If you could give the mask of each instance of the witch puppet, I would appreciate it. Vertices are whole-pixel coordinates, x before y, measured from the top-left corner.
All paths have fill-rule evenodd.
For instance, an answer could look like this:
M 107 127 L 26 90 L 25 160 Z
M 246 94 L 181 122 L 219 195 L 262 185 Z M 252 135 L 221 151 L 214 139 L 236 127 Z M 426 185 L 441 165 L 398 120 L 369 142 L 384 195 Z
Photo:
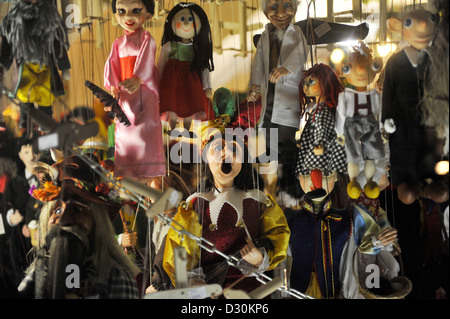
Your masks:
M 124 31 L 124 35 L 114 41 L 110 54 L 106 62 L 104 72 L 104 85 L 118 101 L 124 113 L 128 118 L 131 125 L 127 126 L 115 118 L 115 152 L 114 156 L 115 164 L 114 175 L 118 177 L 125 176 L 140 179 L 146 179 L 156 176 L 163 176 L 165 172 L 165 163 L 162 134 L 162 128 L 159 110 L 158 70 L 155 65 L 156 49 L 156 44 L 150 33 L 143 29 L 143 24 L 153 16 L 155 4 L 153 0 L 135 1 L 127 0 L 112 1 L 112 10 L 117 21 Z M 107 106 L 104 111 L 112 111 Z
M 1 23 L 0 32 L 1 37 L 0 48 L 0 68 L 9 69 L 13 66 L 18 73 L 14 76 L 17 80 L 15 87 L 11 89 L 10 98 L 18 99 L 20 107 L 20 118 L 19 123 L 22 133 L 27 129 L 31 129 L 27 114 L 28 109 L 33 108 L 37 105 L 39 110 L 50 116 L 53 115 L 53 103 L 56 98 L 64 95 L 63 79 L 68 81 L 70 77 L 69 71 L 71 66 L 67 53 L 69 43 L 66 28 L 58 11 L 52 1 L 42 0 L 27 1 L 23 0 L 15 2 Z M 62 71 L 61 76 L 58 71 Z
M 212 93 L 210 74 L 214 69 L 211 29 L 208 18 L 202 7 L 194 3 L 180 2 L 171 9 L 165 21 L 160 54 L 158 60 L 158 69 L 160 73 L 160 105 L 161 119 L 169 124 L 169 130 L 173 130 L 179 121 L 183 122 L 183 128 L 190 131 L 192 119 L 203 120 L 214 117 L 211 111 L 210 104 Z
M 402 19 L 393 17 L 388 20 L 389 27 L 394 34 L 400 34 L 407 45 L 390 57 L 386 63 L 382 97 L 382 122 L 389 136 L 390 158 L 390 173 L 392 177 L 392 182 L 398 192 L 398 199 L 406 205 L 412 204 L 422 195 L 432 196 L 436 202 L 444 202 L 448 197 L 448 189 L 439 186 L 440 182 L 434 171 L 434 167 L 442 154 L 434 127 L 427 126 L 423 123 L 425 118 L 420 101 L 423 96 L 424 86 L 424 80 L 420 70 L 419 57 L 425 54 L 421 51 L 427 49 L 435 33 L 437 20 L 437 16 L 431 12 L 421 7 L 407 11 Z M 431 179 L 434 183 L 427 184 L 426 179 Z M 440 153 L 436 159 L 436 153 Z
M 363 190 L 360 181 L 364 182 L 364 194 L 370 198 L 377 198 L 380 192 L 380 188 L 375 177 L 378 168 L 386 174 L 387 163 L 382 160 L 386 158 L 387 140 L 381 135 L 381 94 L 376 88 L 368 89 L 382 68 L 382 61 L 379 57 L 374 58 L 371 49 L 361 40 L 353 49 L 342 69 L 346 79 L 355 89 L 347 88 L 339 96 L 336 117 L 336 133 L 341 144 L 345 145 L 348 167 L 348 173 L 350 181 L 347 187 L 347 193 L 353 199 L 359 198 Z M 365 173 L 361 180 L 360 176 L 361 172 Z
M 220 122 L 210 121 L 196 132 L 202 137 L 202 154 L 206 167 L 206 179 L 200 187 L 202 191 L 192 194 L 180 206 L 174 218 L 173 228 L 168 231 L 165 247 L 163 267 L 175 286 L 174 250 L 178 247 L 182 247 L 187 251 L 188 279 L 192 284 L 220 284 L 224 289 L 231 288 L 249 293 L 261 285 L 255 276 L 273 269 L 285 259 L 290 233 L 283 211 L 271 197 L 265 195 L 262 191 L 261 181 L 248 158 L 248 147 L 240 135 L 229 136 L 226 130 L 229 121 L 225 115 Z M 180 227 L 212 243 L 220 253 L 208 251 L 200 247 L 196 241 L 189 237 L 179 235 Z M 233 256 L 238 261 L 232 266 L 221 254 Z

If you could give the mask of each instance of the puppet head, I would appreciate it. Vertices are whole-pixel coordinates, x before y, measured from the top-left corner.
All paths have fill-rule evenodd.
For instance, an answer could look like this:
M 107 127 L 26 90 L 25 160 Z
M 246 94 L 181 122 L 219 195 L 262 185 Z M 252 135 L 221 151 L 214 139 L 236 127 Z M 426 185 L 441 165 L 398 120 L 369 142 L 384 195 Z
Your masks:
M 402 20 L 393 17 L 388 20 L 388 26 L 393 32 L 401 34 L 404 40 L 408 42 L 410 46 L 418 50 L 424 49 L 428 46 L 434 35 L 437 23 L 437 16 L 429 11 L 428 11 L 423 8 L 420 8 L 407 12 Z
M 206 189 L 235 187 L 242 190 L 248 190 L 263 187 L 257 180 L 249 155 L 246 136 L 238 134 L 233 130 L 236 128 L 229 124 L 229 115 L 223 115 L 222 117 L 215 120 L 210 121 L 205 125 L 200 128 L 200 132 L 202 144 L 202 159 L 207 163 L 206 174 L 207 181 L 205 187 Z
M 299 92 L 302 112 L 307 104 L 313 100 L 318 104 L 324 101 L 329 107 L 333 108 L 337 105 L 339 93 L 343 91 L 344 89 L 335 71 L 329 66 L 321 63 L 315 65 L 304 73 L 303 77 L 299 85 Z
M 194 3 L 181 2 L 174 6 L 169 13 L 166 19 L 162 39 L 162 45 L 170 41 L 183 42 L 183 39 L 188 39 L 194 43 L 194 49 L 195 55 L 192 63 L 191 68 L 200 72 L 204 69 L 214 70 L 212 43 L 212 38 L 210 26 L 208 18 L 202 7 Z M 189 32 L 184 32 L 185 28 Z
M 342 71 L 345 76 L 346 80 L 358 90 L 364 91 L 367 90 L 367 86 L 371 84 L 374 80 L 377 74 L 381 72 L 383 63 L 381 58 L 378 57 L 374 58 L 372 54 L 372 51 L 364 42 L 360 41 L 358 45 L 353 47 L 353 52 L 351 52 L 347 60 L 342 69 Z
M 112 10 L 118 23 L 124 30 L 128 32 L 132 32 L 139 29 L 145 22 L 153 16 L 155 7 L 154 0 L 142 0 L 138 1 L 132 0 L 112 0 Z
M 25 137 L 21 137 L 18 141 L 16 145 L 17 147 L 17 153 L 20 159 L 24 165 L 26 170 L 31 173 L 33 171 L 33 167 L 39 158 L 39 154 L 35 154 L 33 151 L 32 142 L 32 140 Z
M 264 13 L 269 20 L 275 28 L 285 30 L 289 25 L 292 21 L 295 16 L 297 10 L 298 4 L 298 0 L 261 0 L 261 7 Z

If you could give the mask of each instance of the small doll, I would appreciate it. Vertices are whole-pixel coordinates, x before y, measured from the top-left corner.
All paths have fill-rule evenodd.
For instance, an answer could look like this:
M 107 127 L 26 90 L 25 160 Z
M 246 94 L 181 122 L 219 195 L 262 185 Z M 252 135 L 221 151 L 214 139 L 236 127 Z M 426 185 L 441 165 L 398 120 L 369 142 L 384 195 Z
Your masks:
M 423 93 L 423 81 L 418 74 L 419 53 L 428 47 L 435 33 L 437 18 L 433 13 L 422 8 L 417 8 L 406 13 L 403 19 L 393 18 L 388 20 L 389 28 L 395 33 L 401 34 L 404 41 L 410 44 L 391 56 L 386 63 L 382 97 L 382 122 L 386 131 L 389 135 L 390 159 L 392 182 L 397 188 L 399 200 L 408 205 L 413 203 L 419 197 L 420 189 L 419 185 L 429 172 L 435 169 L 426 163 L 428 157 L 435 152 L 436 142 L 426 138 L 434 134 L 422 124 L 422 116 L 419 103 Z
M 144 22 L 151 18 L 154 12 L 154 0 L 135 1 L 131 0 L 114 1 L 112 3 L 112 10 L 119 24 L 124 30 L 124 35 L 114 41 L 111 52 L 105 64 L 104 77 L 104 86 L 111 91 L 113 96 L 118 99 L 122 109 L 132 125 L 127 126 L 115 119 L 115 152 L 114 157 L 115 163 L 114 176 L 125 176 L 137 178 L 146 178 L 165 175 L 165 164 L 162 134 L 162 128 L 159 111 L 158 72 L 155 65 L 156 44 L 150 33 L 142 28 Z M 111 111 L 107 107 L 105 111 Z
M 20 0 L 13 5 L 3 20 L 0 29 L 0 68 L 9 69 L 15 62 L 17 73 L 17 82 L 12 93 L 14 98 L 18 99 L 20 103 L 20 115 L 19 126 L 24 132 L 28 125 L 27 110 L 37 104 L 40 110 L 50 116 L 53 115 L 52 105 L 55 98 L 65 94 L 62 79 L 68 80 L 70 77 L 69 70 L 71 66 L 67 53 L 69 43 L 64 23 L 53 1 L 41 0 L 34 0 L 30 1 Z M 58 70 L 63 72 L 61 77 Z
M 290 234 L 283 211 L 271 197 L 265 195 L 260 189 L 262 185 L 257 182 L 258 178 L 254 169 L 248 158 L 248 150 L 246 144 L 238 135 L 228 136 L 225 132 L 226 122 L 203 126 L 198 130 L 202 140 L 202 157 L 206 162 L 206 182 L 201 188 L 205 191 L 192 194 L 180 206 L 174 219 L 176 223 L 171 226 L 177 227 L 181 226 L 195 235 L 204 238 L 214 244 L 218 250 L 230 256 L 234 255 L 239 261 L 236 267 L 228 265 L 226 260 L 218 254 L 201 249 L 193 239 L 178 234 L 173 228 L 169 230 L 165 244 L 163 267 L 176 287 L 173 250 L 180 246 L 185 247 L 188 257 L 188 272 L 194 271 L 205 284 L 217 283 L 226 288 L 244 276 L 249 276 L 233 287 L 249 292 L 258 287 L 259 283 L 251 276 L 252 272 L 261 273 L 272 269 L 285 259 Z
M 342 173 L 346 173 L 346 157 L 344 147 L 337 143 L 335 127 L 335 114 L 339 93 L 345 90 L 335 71 L 330 67 L 322 63 L 317 64 L 306 72 L 299 86 L 301 108 L 303 113 L 302 118 L 305 127 L 301 127 L 301 136 L 299 140 L 299 152 L 296 170 L 296 174 L 308 174 L 313 170 L 317 169 L 322 170 L 335 171 Z M 314 101 L 315 105 L 308 105 L 308 101 Z
M 160 74 L 160 111 L 162 115 L 162 119 L 167 121 L 171 130 L 175 128 L 179 118 L 184 119 L 184 129 L 190 130 L 192 117 L 199 120 L 205 119 L 209 112 L 209 100 L 212 96 L 210 73 L 214 70 L 212 44 L 211 31 L 207 15 L 200 6 L 194 3 L 181 2 L 174 6 L 168 15 L 165 23 L 161 50 L 158 61 L 158 67 Z
M 381 134 L 380 126 L 381 112 L 381 95 L 376 88 L 368 91 L 368 87 L 382 68 L 382 59 L 374 58 L 371 51 L 361 40 L 354 48 L 342 70 L 346 79 L 355 89 L 346 88 L 339 96 L 336 118 L 336 131 L 340 144 L 345 144 L 350 182 L 347 187 L 347 194 L 354 199 L 358 198 L 361 194 L 362 189 L 357 179 L 360 173 L 360 163 L 364 162 L 364 172 L 366 179 L 366 183 L 364 187 L 364 193 L 371 198 L 377 198 L 380 192 L 378 184 L 374 179 L 376 168 L 375 161 L 385 157 L 385 144 Z

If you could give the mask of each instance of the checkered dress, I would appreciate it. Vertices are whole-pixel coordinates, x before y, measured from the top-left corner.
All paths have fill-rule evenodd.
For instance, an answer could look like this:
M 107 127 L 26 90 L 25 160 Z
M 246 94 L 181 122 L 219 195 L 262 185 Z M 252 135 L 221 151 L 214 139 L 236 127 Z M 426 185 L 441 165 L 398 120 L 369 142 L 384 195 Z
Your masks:
M 344 146 L 339 145 L 336 140 L 337 137 L 335 129 L 335 117 L 331 110 L 328 106 L 321 103 L 319 110 L 316 104 L 310 112 L 306 113 L 307 119 L 306 124 L 301 136 L 300 145 L 296 168 L 296 176 L 300 174 L 305 175 L 309 174 L 311 170 L 317 169 L 330 171 L 334 170 L 340 173 L 345 173 L 347 169 L 346 156 Z M 316 156 L 313 152 L 314 147 L 320 144 L 324 146 L 324 155 Z

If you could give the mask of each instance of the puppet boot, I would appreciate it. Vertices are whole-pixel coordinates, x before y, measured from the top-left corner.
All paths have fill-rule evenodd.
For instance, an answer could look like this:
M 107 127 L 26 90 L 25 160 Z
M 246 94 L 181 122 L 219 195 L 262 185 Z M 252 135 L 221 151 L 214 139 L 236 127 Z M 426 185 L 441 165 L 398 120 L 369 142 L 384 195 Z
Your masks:
M 406 205 L 410 205 L 414 203 L 417 199 L 419 197 L 420 191 L 420 190 L 417 185 L 412 185 L 406 182 L 402 182 L 397 188 L 398 195 L 398 199 L 404 204 Z
M 354 180 L 347 185 L 347 193 L 351 199 L 357 199 L 360 197 L 362 190 L 362 189 L 358 181 Z
M 350 162 L 349 164 L 348 162 L 348 174 L 350 179 L 350 183 L 347 186 L 347 194 L 348 194 L 350 198 L 355 199 L 359 198 L 361 194 L 362 190 L 361 186 L 357 180 L 357 178 L 359 174 L 359 163 L 354 163 Z
M 377 183 L 373 181 L 368 181 L 364 187 L 364 192 L 366 196 L 372 199 L 377 199 L 380 193 L 380 189 Z

